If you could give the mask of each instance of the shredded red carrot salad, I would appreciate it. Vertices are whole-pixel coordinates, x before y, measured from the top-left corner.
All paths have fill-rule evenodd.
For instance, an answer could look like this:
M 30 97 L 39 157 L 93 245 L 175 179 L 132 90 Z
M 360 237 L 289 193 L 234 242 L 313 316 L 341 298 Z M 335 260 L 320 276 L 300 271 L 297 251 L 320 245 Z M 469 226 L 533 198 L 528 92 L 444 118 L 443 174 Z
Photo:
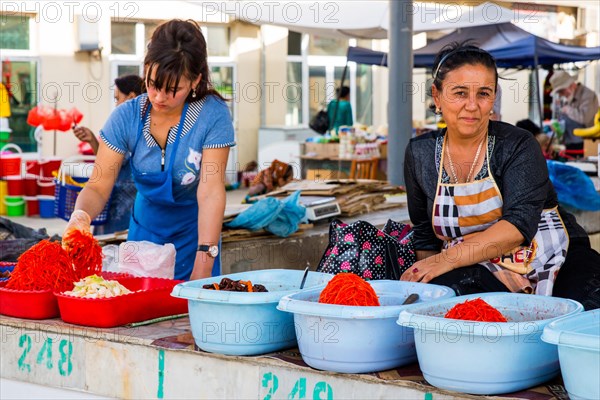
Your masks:
M 82 232 L 78 230 L 73 230 L 66 235 L 63 239 L 63 244 L 72 260 L 77 277 L 76 281 L 95 274 L 100 274 L 102 269 L 102 249 L 98 242 L 90 232 Z
M 18 259 L 17 263 L 5 288 L 20 290 L 49 290 L 62 291 L 72 289 L 73 283 L 79 279 L 76 275 L 73 269 L 71 259 L 59 242 L 51 242 L 47 240 L 42 240 L 23 253 Z
M 467 300 L 463 303 L 457 304 L 445 314 L 445 318 L 464 320 L 488 322 L 507 322 L 507 319 L 495 308 L 480 298 L 477 298 L 473 300 Z
M 372 286 L 356 274 L 348 272 L 349 273 L 339 273 L 330 281 L 320 294 L 319 303 L 355 306 L 380 306 L 379 300 Z

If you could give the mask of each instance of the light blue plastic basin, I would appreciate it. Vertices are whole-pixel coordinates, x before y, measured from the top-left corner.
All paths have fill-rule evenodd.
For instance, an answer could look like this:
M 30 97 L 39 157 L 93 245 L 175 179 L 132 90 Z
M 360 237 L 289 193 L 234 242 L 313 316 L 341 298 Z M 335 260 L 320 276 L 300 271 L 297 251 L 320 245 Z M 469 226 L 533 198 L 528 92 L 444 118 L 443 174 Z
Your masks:
M 541 337 L 545 342 L 557 345 L 561 372 L 566 389 L 571 399 L 600 399 L 600 308 L 556 320 L 546 326 Z
M 317 303 L 323 287 L 288 295 L 282 298 L 277 308 L 294 314 L 294 320 L 299 349 L 304 361 L 311 367 L 323 370 L 347 373 L 364 373 L 384 370 L 415 362 L 416 358 L 413 330 L 397 326 L 396 320 L 400 311 L 407 307 L 402 304 L 410 293 L 419 293 L 419 302 L 425 302 L 454 296 L 454 291 L 444 286 L 386 280 L 369 282 L 379 297 L 381 306 L 375 307 L 343 306 Z
M 583 309 L 581 304 L 572 300 L 542 296 L 511 293 L 487 293 L 457 297 L 428 304 L 411 306 L 401 312 L 398 321 L 400 325 L 414 328 L 414 337 L 419 364 L 425 378 L 431 385 L 453 391 L 476 394 L 496 394 L 507 393 L 535 386 L 550 379 L 559 373 L 557 347 L 543 342 L 540 337 L 545 326 L 559 317 L 580 313 Z M 498 310 L 510 321 L 505 323 L 489 323 L 448 319 L 443 317 L 455 304 L 479 297 Z
M 187 299 L 192 333 L 198 347 L 205 351 L 229 355 L 258 355 L 296 346 L 296 338 L 292 315 L 275 309 L 281 297 L 298 291 L 304 272 L 299 270 L 270 269 L 231 274 L 187 282 L 176 285 L 173 289 L 171 296 Z M 201 288 L 206 284 L 219 283 L 224 276 L 234 280 L 249 280 L 254 284 L 263 284 L 269 291 L 264 293 L 254 292 L 247 293 L 211 290 Z M 310 271 L 307 277 L 305 288 L 325 285 L 334 275 Z

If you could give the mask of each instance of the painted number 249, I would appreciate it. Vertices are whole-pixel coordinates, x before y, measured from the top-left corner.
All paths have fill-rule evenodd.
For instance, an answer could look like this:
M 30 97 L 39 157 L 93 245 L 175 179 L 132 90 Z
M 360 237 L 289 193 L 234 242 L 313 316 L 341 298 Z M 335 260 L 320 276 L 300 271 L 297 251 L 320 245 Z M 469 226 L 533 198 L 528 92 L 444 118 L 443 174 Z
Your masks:
M 70 341 L 63 339 L 58 344 L 59 358 L 57 363 L 58 371 L 61 376 L 69 376 L 72 372 L 73 366 L 71 358 L 73 350 L 73 346 Z M 47 338 L 37 355 L 35 363 L 41 365 L 45 365 L 47 369 L 51 370 L 54 366 L 53 349 L 53 342 L 52 338 Z M 32 338 L 27 334 L 22 334 L 19 339 L 19 347 L 23 349 L 23 351 L 18 361 L 19 370 L 27 372 L 31 372 L 31 364 L 28 362 L 27 357 L 32 348 Z
M 271 400 L 273 396 L 279 388 L 279 381 L 277 375 L 270 372 L 263 374 L 262 387 L 269 389 L 263 400 Z M 323 399 L 326 400 L 333 400 L 333 388 L 327 383 L 322 381 L 316 383 L 313 390 L 312 399 L 317 400 Z M 306 378 L 302 377 L 297 380 L 287 398 L 290 399 L 306 399 Z

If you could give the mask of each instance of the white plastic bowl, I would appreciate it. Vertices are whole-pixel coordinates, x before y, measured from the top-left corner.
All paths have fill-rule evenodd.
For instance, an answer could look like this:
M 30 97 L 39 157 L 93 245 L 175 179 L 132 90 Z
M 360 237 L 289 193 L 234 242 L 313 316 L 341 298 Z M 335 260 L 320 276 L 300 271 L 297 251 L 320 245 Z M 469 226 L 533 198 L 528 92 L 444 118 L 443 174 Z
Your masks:
M 600 308 L 556 320 L 546 326 L 541 337 L 545 342 L 557 345 L 561 372 L 566 389 L 571 399 L 600 399 Z
M 428 304 L 411 306 L 400 313 L 398 324 L 414 329 L 415 343 L 419 364 L 425 378 L 431 385 L 444 389 L 473 394 L 494 394 L 507 393 L 535 386 L 550 379 L 559 373 L 559 365 L 556 347 L 543 342 L 540 337 L 545 326 L 559 317 L 579 313 L 584 309 L 581 304 L 573 300 L 543 296 L 509 293 L 486 293 L 457 297 Z M 510 321 L 505 323 L 489 323 L 448 319 L 442 317 L 455 305 L 479 297 L 498 310 Z
M 277 308 L 294 314 L 294 320 L 299 349 L 304 361 L 313 368 L 344 373 L 365 373 L 390 369 L 416 361 L 413 330 L 397 326 L 396 320 L 400 311 L 408 306 L 402 304 L 411 292 L 419 294 L 419 302 L 425 302 L 454 296 L 454 290 L 443 286 L 397 281 L 369 281 L 379 298 L 381 306 L 369 307 L 335 305 L 317 303 L 323 287 L 288 295 L 282 298 Z
M 304 272 L 299 270 L 272 269 L 230 274 L 182 283 L 175 286 L 171 294 L 172 296 L 188 299 L 188 307 L 193 337 L 198 347 L 205 351 L 229 355 L 252 355 L 263 354 L 296 346 L 296 338 L 292 316 L 287 313 L 278 311 L 276 307 L 281 297 L 298 291 Z M 254 284 L 263 284 L 269 292 L 241 292 L 219 291 L 201 288 L 206 284 L 219 283 L 224 276 L 234 280 L 249 280 Z M 315 272 L 308 272 L 305 288 L 325 285 L 334 275 Z

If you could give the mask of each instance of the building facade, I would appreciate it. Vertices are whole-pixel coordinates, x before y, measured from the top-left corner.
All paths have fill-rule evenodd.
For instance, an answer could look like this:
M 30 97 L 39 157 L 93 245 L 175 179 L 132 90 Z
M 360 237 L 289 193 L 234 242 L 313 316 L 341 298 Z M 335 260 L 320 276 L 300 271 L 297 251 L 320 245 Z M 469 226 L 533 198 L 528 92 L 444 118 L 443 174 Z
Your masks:
M 157 24 L 173 18 L 192 19 L 199 22 L 207 39 L 212 79 L 216 88 L 229 99 L 238 145 L 232 150 L 229 166 L 231 177 L 248 162 L 258 159 L 260 127 L 307 127 L 310 118 L 330 101 L 341 81 L 348 45 L 388 51 L 388 40 L 342 39 L 314 35 L 266 24 L 256 25 L 234 19 L 218 7 L 206 7 L 206 2 L 170 1 L 78 1 L 74 2 L 34 1 L 3 1 L 0 9 L 2 81 L 10 86 L 12 94 L 10 121 L 13 141 L 21 146 L 25 152 L 38 152 L 43 156 L 66 157 L 77 153 L 78 140 L 69 132 L 44 132 L 36 139 L 26 121 L 28 111 L 38 103 L 64 109 L 75 107 L 85 115 L 82 124 L 98 132 L 114 107 L 113 82 L 116 77 L 131 73 L 141 74 L 145 46 Z M 584 1 L 578 7 L 504 2 L 497 3 L 515 10 L 516 23 L 525 29 L 555 40 L 566 40 L 578 45 L 598 46 L 598 4 Z M 349 63 L 344 85 L 351 87 L 351 102 L 355 121 L 375 128 L 387 126 L 388 68 Z M 529 102 L 529 74 L 525 71 L 505 71 L 505 75 L 513 80 L 503 82 L 502 114 L 505 121 L 513 123 L 528 116 L 525 104 Z M 413 118 L 419 124 L 428 120 L 427 78 L 429 71 L 414 69 Z M 580 81 L 600 92 L 597 62 L 579 72 Z M 419 47 L 447 32 L 415 33 L 414 46 Z M 525 24 L 525 20 L 533 11 L 542 24 Z M 228 7 L 248 7 L 251 2 L 243 3 L 229 2 Z M 436 7 L 452 7 L 454 2 L 436 2 Z

